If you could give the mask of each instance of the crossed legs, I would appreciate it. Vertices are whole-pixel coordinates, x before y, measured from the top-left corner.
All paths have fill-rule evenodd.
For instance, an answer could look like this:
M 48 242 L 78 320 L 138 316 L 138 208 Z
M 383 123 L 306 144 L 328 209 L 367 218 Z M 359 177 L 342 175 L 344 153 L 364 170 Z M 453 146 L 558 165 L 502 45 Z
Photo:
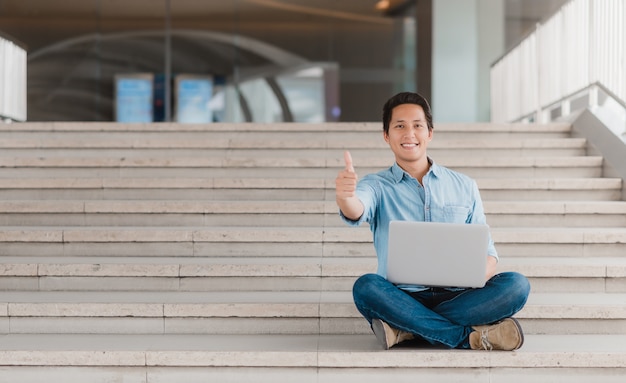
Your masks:
M 454 291 L 439 289 L 429 289 L 424 291 L 409 293 L 400 289 L 377 274 L 366 274 L 356 280 L 353 289 L 353 297 L 357 308 L 370 324 L 375 320 L 381 320 L 393 328 L 424 339 L 433 344 L 444 345 L 451 348 L 470 348 L 469 334 L 475 331 L 474 326 L 492 324 L 514 315 L 524 306 L 530 291 L 529 281 L 523 275 L 513 272 L 499 273 L 489 280 L 483 288 Z

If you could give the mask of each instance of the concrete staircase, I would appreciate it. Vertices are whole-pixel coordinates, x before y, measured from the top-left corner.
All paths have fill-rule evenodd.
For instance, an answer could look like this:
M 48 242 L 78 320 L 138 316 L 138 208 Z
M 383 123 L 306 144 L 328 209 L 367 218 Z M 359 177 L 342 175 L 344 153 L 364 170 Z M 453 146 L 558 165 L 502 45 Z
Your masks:
M 125 382 L 379 382 L 452 381 L 475 382 L 623 382 L 626 375 L 626 202 L 621 200 L 622 180 L 603 177 L 603 158 L 587 155 L 586 140 L 572 137 L 569 125 L 438 124 L 429 152 L 436 161 L 474 177 L 478 182 L 501 261 L 500 270 L 516 270 L 530 277 L 533 289 L 528 305 L 517 315 L 526 332 L 526 344 L 517 352 L 483 352 L 439 349 L 417 345 L 382 351 L 352 302 L 350 288 L 356 276 L 375 270 L 375 257 L 368 227 L 348 228 L 340 222 L 334 200 L 334 177 L 342 165 L 344 149 L 351 150 L 357 172 L 361 175 L 389 166 L 394 160 L 382 137 L 380 124 L 175 125 L 125 125 L 101 123 L 0 124 L 0 382 Z

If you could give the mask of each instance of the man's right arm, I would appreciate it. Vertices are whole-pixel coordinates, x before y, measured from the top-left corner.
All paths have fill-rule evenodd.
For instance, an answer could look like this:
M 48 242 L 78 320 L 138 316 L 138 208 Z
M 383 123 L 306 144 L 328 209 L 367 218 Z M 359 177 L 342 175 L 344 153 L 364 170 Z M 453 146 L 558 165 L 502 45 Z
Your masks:
M 345 217 L 356 222 L 363 215 L 364 207 L 362 203 L 356 195 L 356 187 L 358 178 L 353 166 L 350 152 L 346 151 L 344 154 L 344 158 L 346 166 L 343 170 L 339 172 L 336 181 L 336 202 L 342 213 Z

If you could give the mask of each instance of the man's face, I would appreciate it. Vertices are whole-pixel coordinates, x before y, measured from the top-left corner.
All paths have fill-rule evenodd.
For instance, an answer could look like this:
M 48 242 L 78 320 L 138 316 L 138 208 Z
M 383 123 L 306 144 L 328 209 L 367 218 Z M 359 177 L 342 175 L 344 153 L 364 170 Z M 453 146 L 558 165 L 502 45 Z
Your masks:
M 406 163 L 412 163 L 418 161 L 427 161 L 426 153 L 428 144 L 432 139 L 432 131 L 429 131 L 426 118 L 422 107 L 415 104 L 403 104 L 393 108 L 389 128 L 389 132 L 384 135 L 384 139 L 389 145 L 394 154 L 399 165 Z

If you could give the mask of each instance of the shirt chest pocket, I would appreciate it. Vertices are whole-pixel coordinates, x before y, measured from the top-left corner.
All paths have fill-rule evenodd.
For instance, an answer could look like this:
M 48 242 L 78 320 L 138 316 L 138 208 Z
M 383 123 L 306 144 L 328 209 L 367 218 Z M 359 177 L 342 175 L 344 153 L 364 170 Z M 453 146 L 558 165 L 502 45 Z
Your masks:
M 463 206 L 445 206 L 443 210 L 444 218 L 445 222 L 452 223 L 465 223 L 468 218 L 470 210 L 469 207 Z

